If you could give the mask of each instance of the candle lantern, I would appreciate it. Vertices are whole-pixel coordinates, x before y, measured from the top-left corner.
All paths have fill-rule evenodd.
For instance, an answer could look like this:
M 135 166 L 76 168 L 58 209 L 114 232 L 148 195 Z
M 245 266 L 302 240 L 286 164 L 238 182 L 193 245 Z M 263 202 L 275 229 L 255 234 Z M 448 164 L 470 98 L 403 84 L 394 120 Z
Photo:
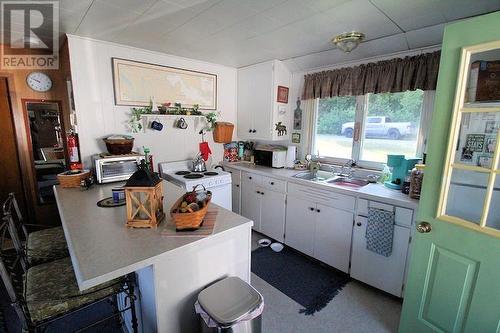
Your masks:
M 147 228 L 155 228 L 161 222 L 164 217 L 163 204 L 163 194 L 162 181 L 156 173 L 150 171 L 147 167 L 144 160 L 142 160 L 139 170 L 134 173 L 128 180 L 124 187 L 125 191 L 127 220 L 126 227 Z

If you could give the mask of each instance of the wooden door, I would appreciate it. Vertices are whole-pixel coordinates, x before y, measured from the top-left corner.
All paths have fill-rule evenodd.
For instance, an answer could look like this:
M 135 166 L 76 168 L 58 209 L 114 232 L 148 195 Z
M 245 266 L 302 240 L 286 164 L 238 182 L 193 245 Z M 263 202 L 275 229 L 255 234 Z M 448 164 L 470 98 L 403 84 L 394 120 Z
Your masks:
M 23 181 L 20 170 L 19 159 L 16 142 L 16 135 L 14 127 L 12 112 L 9 97 L 7 79 L 0 77 L 0 154 L 2 161 L 0 164 L 0 193 L 0 201 L 3 202 L 7 197 L 8 193 L 14 192 L 17 200 L 18 200 L 23 212 L 23 215 L 26 216 L 26 209 L 24 192 L 23 187 Z
M 261 191 L 262 195 L 261 208 L 261 232 L 266 235 L 280 242 L 284 242 L 285 224 L 285 194 L 270 190 L 262 189 Z
M 347 273 L 349 269 L 349 264 L 351 240 L 353 220 L 354 217 L 352 213 L 318 204 L 315 211 L 316 215 L 316 224 L 314 232 L 314 257 L 319 260 L 323 261 L 329 265 Z
M 261 199 L 260 190 L 258 186 L 251 182 L 246 181 L 242 181 L 241 196 L 241 215 L 253 221 L 254 222 L 253 229 L 260 232 L 261 228 L 260 222 L 261 210 Z
M 477 100 L 478 92 L 488 82 L 476 80 L 471 72 L 475 67 L 486 69 L 495 61 L 500 61 L 500 11 L 448 25 L 445 29 L 431 133 L 428 144 L 428 162 L 425 171 L 423 190 L 417 217 L 417 232 L 412 243 L 412 254 L 399 332 L 499 332 L 500 288 L 500 221 L 498 211 L 499 194 L 500 120 L 499 90 L 489 90 L 493 100 Z M 478 191 L 471 200 L 467 195 L 472 191 Z M 456 190 L 460 187 L 465 187 L 470 190 Z M 495 143 L 486 143 L 491 138 Z
M 310 201 L 293 197 L 288 195 L 286 209 L 286 220 L 285 243 L 289 246 L 294 248 L 299 251 L 311 256 L 313 255 L 313 249 L 314 245 L 313 243 L 316 214 L 316 204 Z

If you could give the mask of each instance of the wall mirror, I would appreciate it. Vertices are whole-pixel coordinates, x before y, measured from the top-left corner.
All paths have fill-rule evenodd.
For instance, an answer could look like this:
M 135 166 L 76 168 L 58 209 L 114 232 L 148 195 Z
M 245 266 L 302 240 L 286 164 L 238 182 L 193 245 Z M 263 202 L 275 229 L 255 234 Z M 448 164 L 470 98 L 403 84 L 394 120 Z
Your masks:
M 457 84 L 446 162 L 443 177 L 443 183 L 437 217 L 446 221 L 460 224 L 487 233 L 500 236 L 500 164 L 499 160 L 500 150 L 499 145 L 500 129 L 500 41 L 487 43 L 463 48 L 461 56 L 460 69 Z
M 27 131 L 29 134 L 29 141 L 33 175 L 35 182 L 35 188 L 37 199 L 39 204 L 55 203 L 53 185 L 58 184 L 57 178 L 57 174 L 66 170 L 67 162 L 67 156 L 65 148 L 65 133 L 64 124 L 62 120 L 61 106 L 59 101 L 27 100 L 23 100 L 23 105 L 27 123 Z

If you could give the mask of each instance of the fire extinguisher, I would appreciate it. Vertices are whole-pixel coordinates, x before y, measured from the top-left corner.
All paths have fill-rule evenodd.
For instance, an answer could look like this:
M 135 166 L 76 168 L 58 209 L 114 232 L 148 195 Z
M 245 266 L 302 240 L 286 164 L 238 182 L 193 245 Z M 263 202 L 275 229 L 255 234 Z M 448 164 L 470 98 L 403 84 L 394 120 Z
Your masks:
M 82 166 L 80 156 L 79 147 L 78 134 L 73 131 L 75 130 L 71 130 L 67 136 L 67 145 L 69 157 L 69 168 L 72 170 L 82 169 Z

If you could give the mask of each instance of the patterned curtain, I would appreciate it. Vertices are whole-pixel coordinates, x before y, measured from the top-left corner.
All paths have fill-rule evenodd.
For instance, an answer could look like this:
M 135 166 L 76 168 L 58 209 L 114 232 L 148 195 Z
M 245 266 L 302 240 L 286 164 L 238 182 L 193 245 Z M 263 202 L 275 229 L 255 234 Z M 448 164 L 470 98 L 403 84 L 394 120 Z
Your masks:
M 302 100 L 333 97 L 338 96 L 363 95 L 369 93 L 400 92 L 419 89 L 426 90 L 435 90 L 439 68 L 440 51 L 424 54 L 403 58 L 398 58 L 372 63 L 364 64 L 354 67 L 342 68 L 304 75 L 304 87 L 302 95 Z

